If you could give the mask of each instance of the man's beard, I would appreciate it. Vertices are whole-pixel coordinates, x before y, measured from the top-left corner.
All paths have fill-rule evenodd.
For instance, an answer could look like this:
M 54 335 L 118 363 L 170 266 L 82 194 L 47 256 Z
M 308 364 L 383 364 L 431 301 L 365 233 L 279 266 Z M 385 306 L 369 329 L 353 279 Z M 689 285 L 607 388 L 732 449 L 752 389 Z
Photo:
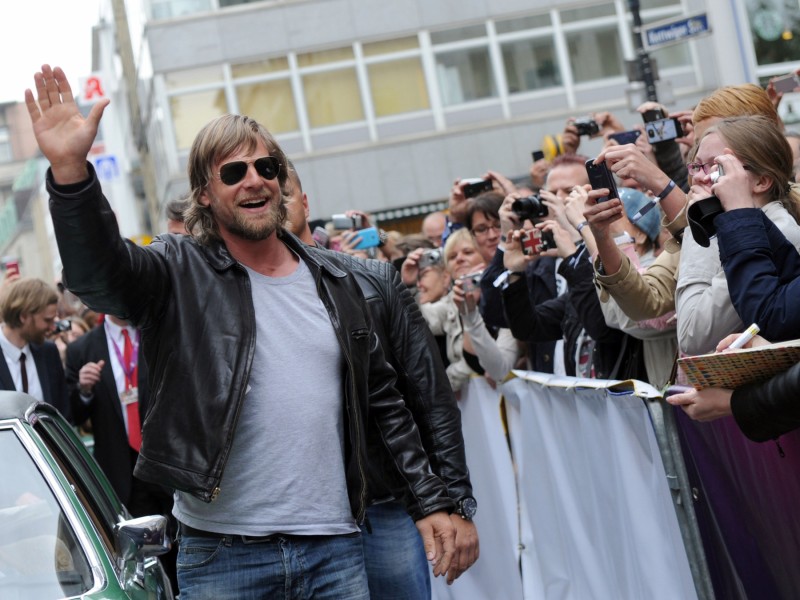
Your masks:
M 287 211 L 283 197 L 278 195 L 277 200 L 278 204 L 274 204 L 274 201 L 270 201 L 270 210 L 262 215 L 257 219 L 250 218 L 241 212 L 234 210 L 231 215 L 226 221 L 221 223 L 218 221 L 218 225 L 222 224 L 231 234 L 248 241 L 259 241 L 269 238 L 274 232 L 279 231 L 286 221 Z M 220 220 L 220 215 L 213 210 L 214 204 L 212 203 L 211 207 L 215 220 Z
M 226 224 L 230 233 L 246 240 L 253 241 L 260 241 L 268 238 L 282 226 L 284 220 L 280 218 L 279 211 L 275 206 L 268 213 L 269 218 L 265 220 L 254 221 L 250 219 L 238 212 L 234 213 L 232 222 Z

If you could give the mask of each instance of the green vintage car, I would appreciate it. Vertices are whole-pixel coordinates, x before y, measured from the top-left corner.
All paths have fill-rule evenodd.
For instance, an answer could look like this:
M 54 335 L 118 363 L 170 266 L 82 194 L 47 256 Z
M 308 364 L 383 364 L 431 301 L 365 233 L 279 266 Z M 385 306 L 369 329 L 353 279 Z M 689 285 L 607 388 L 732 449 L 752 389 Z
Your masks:
M 103 473 L 67 422 L 52 406 L 37 402 L 30 396 L 17 392 L 0 392 L 0 596 L 3 600 L 72 598 L 101 599 L 170 599 L 174 597 L 167 577 L 157 557 L 170 549 L 165 516 L 157 515 L 132 519 L 118 499 Z

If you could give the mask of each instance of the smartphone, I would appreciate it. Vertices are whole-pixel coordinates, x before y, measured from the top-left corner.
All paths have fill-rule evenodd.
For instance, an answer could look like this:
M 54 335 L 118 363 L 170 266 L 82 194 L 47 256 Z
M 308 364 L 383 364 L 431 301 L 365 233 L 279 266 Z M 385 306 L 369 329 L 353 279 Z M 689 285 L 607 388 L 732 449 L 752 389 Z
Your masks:
M 678 118 L 667 118 L 645 123 L 645 130 L 647 134 L 648 142 L 652 143 L 656 143 L 675 139 L 684 135 L 681 124 Z
M 357 229 L 363 226 L 363 220 L 361 215 L 355 215 L 351 217 L 344 214 L 333 214 L 332 219 L 333 227 L 338 230 Z
M 622 145 L 626 144 L 635 143 L 638 138 L 641 134 L 641 131 L 637 129 L 638 130 L 631 130 L 609 134 L 608 138 L 616 140 L 618 144 Z
M 534 150 L 532 153 L 532 160 L 534 163 L 544 159 L 545 157 L 544 152 L 541 150 Z
M 552 231 L 543 231 L 539 229 L 532 229 L 523 233 L 521 240 L 524 255 L 535 255 L 540 254 L 545 251 L 557 247 L 553 235 Z
M 484 192 L 492 191 L 493 185 L 491 180 L 480 178 L 475 178 L 466 180 L 462 188 L 465 198 L 472 198 Z
M 380 239 L 378 230 L 374 227 L 369 227 L 361 230 L 357 230 L 356 234 L 362 239 L 353 249 L 361 250 L 378 247 Z
M 800 80 L 796 74 L 792 73 L 787 75 L 776 78 L 771 82 L 776 92 L 784 94 L 792 92 L 800 86 Z
M 642 114 L 643 122 L 647 123 L 650 122 L 665 118 L 668 116 L 663 110 L 659 109 L 651 109 L 643 112 Z
M 605 188 L 609 189 L 609 195 L 598 198 L 596 202 L 603 202 L 613 198 L 619 198 L 615 181 L 613 174 L 608 168 L 605 162 L 595 164 L 593 159 L 588 159 L 585 164 L 588 176 L 593 189 L 595 190 Z
M 2 260 L 3 268 L 6 272 L 7 276 L 18 275 L 20 274 L 19 266 L 19 262 L 17 258 L 11 257 L 7 257 Z

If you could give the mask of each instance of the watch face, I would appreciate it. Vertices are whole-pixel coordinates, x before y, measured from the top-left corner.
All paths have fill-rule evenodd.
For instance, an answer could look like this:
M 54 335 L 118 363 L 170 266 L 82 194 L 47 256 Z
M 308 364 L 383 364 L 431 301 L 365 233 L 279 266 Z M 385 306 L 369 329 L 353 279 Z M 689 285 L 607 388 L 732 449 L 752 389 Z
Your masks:
M 472 520 L 477 510 L 477 503 L 475 499 L 471 497 L 463 498 L 459 503 L 459 514 L 466 520 Z

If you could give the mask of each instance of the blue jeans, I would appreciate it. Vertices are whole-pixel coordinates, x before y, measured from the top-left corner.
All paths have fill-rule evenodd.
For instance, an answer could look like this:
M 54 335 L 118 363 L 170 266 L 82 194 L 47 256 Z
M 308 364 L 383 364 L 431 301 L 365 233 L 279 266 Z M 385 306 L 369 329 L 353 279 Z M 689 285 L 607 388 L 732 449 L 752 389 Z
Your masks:
M 323 600 L 369 600 L 369 591 L 364 564 L 360 533 L 350 535 L 332 536 L 312 536 L 278 535 L 263 541 L 246 541 L 240 536 L 226 536 L 218 538 L 186 536 L 181 537 L 177 560 L 178 579 L 181 600 Z
M 362 539 L 371 600 L 426 600 L 431 598 L 431 590 L 429 568 L 421 537 L 413 521 L 399 502 L 387 502 L 370 506 L 367 510 L 367 515 L 372 531 L 362 530 Z

